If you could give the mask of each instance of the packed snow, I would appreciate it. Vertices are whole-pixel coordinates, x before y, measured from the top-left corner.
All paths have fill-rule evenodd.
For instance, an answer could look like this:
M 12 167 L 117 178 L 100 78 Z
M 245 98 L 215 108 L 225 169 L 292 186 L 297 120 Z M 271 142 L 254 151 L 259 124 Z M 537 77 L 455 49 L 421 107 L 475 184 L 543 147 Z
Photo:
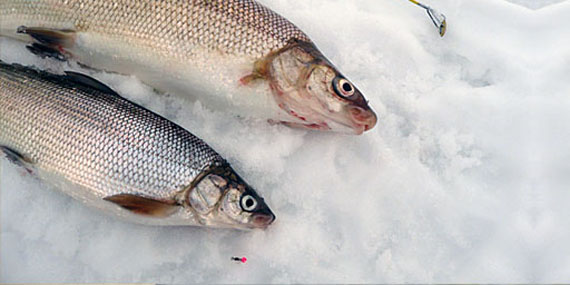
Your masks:
M 569 147 L 570 75 L 570 2 L 519 0 L 444 0 L 427 2 L 447 16 L 449 26 L 447 35 L 441 39 L 424 11 L 405 0 L 381 1 L 269 0 L 261 1 L 298 25 L 311 36 L 324 53 L 363 91 L 379 115 L 378 126 L 361 137 L 296 130 L 251 119 L 238 119 L 222 112 L 210 110 L 199 103 L 186 104 L 173 95 L 160 95 L 133 77 L 91 71 L 31 56 L 19 42 L 0 40 L 0 59 L 54 70 L 73 69 L 92 74 L 127 97 L 175 121 L 212 145 L 257 189 L 277 215 L 277 221 L 266 230 L 242 231 L 184 227 L 151 227 L 122 222 L 90 208 L 42 184 L 3 158 L 0 173 L 1 224 L 0 245 L 0 282 L 148 282 L 171 283 L 385 283 L 415 282 L 472 283 L 557 283 L 570 281 L 570 191 L 570 152 Z M 244 265 L 230 260 L 231 256 L 248 257 Z

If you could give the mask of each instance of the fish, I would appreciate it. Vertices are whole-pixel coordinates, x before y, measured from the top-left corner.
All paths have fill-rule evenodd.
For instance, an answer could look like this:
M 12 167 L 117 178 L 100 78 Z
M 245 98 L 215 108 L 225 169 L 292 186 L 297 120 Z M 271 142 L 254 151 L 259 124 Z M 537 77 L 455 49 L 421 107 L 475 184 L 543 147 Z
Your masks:
M 0 35 L 28 42 L 30 51 L 42 56 L 48 55 L 61 60 L 73 59 L 91 68 L 135 76 L 158 91 L 179 95 L 188 100 L 199 101 L 208 108 L 225 112 L 240 117 L 256 118 L 297 128 L 359 135 L 373 128 L 377 122 L 377 116 L 360 90 L 331 63 L 304 32 L 285 18 L 254 0 L 1 0 L 0 5 Z
M 261 196 L 241 178 L 226 160 L 203 141 L 178 125 L 124 98 L 102 83 L 84 74 L 68 72 L 64 75 L 57 75 L 27 67 L 0 63 L 0 153 L 52 188 L 57 189 L 89 206 L 130 222 L 152 225 L 180 225 L 243 229 L 266 228 L 275 220 L 275 216 Z

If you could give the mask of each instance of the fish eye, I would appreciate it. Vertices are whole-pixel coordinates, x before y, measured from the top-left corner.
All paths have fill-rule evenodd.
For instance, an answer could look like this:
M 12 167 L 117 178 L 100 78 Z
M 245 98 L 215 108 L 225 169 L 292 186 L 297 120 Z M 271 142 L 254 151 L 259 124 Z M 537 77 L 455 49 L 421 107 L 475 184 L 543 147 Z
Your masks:
M 333 82 L 333 86 L 336 93 L 340 96 L 344 98 L 352 97 L 351 96 L 355 94 L 355 89 L 353 85 L 347 80 L 343 78 L 338 78 L 337 76 Z
M 254 210 L 257 206 L 257 202 L 256 199 L 249 195 L 245 195 L 242 199 L 241 201 L 241 205 L 243 209 L 244 210 L 250 212 Z

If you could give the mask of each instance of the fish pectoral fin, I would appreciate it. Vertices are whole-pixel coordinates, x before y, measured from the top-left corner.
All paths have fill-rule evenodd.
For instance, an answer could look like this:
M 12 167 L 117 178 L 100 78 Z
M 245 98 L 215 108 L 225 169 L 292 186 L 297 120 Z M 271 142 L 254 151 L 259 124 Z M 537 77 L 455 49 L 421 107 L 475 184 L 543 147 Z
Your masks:
M 246 86 L 253 82 L 254 81 L 260 79 L 264 78 L 263 77 L 255 73 L 251 73 L 253 74 L 250 74 L 241 78 L 239 82 L 240 82 L 241 85 Z
M 264 79 L 268 78 L 268 64 L 269 60 L 265 59 L 261 59 L 261 60 L 256 61 L 254 65 L 253 72 L 248 75 L 245 76 L 240 79 L 240 84 L 246 86 L 253 82 L 257 80 Z
M 67 49 L 70 49 L 74 45 L 76 37 L 76 32 L 72 30 L 63 30 L 35 27 L 19 26 L 16 33 L 27 34 L 37 42 L 27 47 L 31 52 L 42 57 L 52 57 L 60 60 L 64 60 L 68 57 L 65 54 Z
M 6 156 L 8 160 L 17 165 L 24 168 L 30 173 L 32 173 L 32 169 L 33 161 L 29 158 L 14 150 L 13 149 L 6 146 L 0 146 L 0 153 L 2 153 Z
M 75 41 L 76 33 L 74 30 L 65 30 L 53 29 L 38 27 L 33 27 L 19 26 L 16 33 L 27 34 L 39 43 L 51 47 L 69 48 L 72 47 Z
M 114 203 L 125 209 L 130 211 L 136 214 L 161 218 L 167 217 L 173 214 L 178 210 L 180 206 L 175 204 L 156 200 L 152 199 L 129 194 L 121 194 L 112 196 L 108 197 L 105 197 L 104 200 Z
M 87 75 L 80 73 L 69 71 L 65 71 L 66 75 L 65 78 L 69 81 L 92 88 L 104 93 L 113 95 L 121 97 L 118 93 L 103 83 Z
M 38 43 L 34 43 L 30 45 L 27 45 L 26 48 L 32 53 L 40 57 L 41 58 L 51 58 L 55 59 L 59 61 L 66 61 L 67 57 L 59 51 L 51 47 L 47 46 Z

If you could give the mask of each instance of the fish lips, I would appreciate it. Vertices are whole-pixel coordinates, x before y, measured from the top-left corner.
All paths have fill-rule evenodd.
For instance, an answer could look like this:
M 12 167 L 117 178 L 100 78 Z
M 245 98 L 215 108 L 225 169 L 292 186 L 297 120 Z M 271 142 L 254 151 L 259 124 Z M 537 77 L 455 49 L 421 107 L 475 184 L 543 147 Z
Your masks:
M 330 129 L 337 132 L 342 133 L 360 135 L 376 126 L 378 119 L 377 115 L 370 107 L 366 106 L 365 108 L 355 105 L 350 105 L 346 107 L 346 112 L 340 116 L 335 116 L 335 114 L 330 114 L 329 116 L 323 115 L 328 119 L 321 123 Z
M 263 213 L 257 213 L 253 214 L 251 219 L 252 223 L 253 228 L 260 228 L 265 229 L 275 221 L 276 217 L 269 209 L 267 212 Z
M 354 124 L 354 128 L 358 135 L 373 128 L 377 123 L 378 119 L 376 113 L 372 109 L 367 106 L 364 108 L 357 106 L 349 106 L 348 108 L 350 116 Z

